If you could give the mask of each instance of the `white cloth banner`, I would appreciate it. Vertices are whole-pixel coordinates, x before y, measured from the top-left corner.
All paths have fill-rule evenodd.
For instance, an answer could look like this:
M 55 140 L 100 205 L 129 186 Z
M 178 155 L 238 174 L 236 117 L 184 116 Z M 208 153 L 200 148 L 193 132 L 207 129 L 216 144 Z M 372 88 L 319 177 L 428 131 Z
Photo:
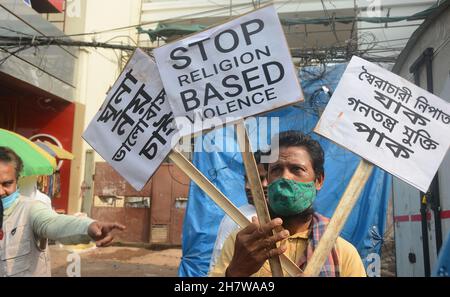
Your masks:
M 347 67 L 315 130 L 319 134 L 354 152 L 362 157 L 419 189 L 426 192 L 444 157 L 450 145 L 450 104 L 404 79 L 376 65 L 358 57 L 354 56 Z
M 90 123 L 83 135 L 84 139 L 119 173 L 137 190 L 141 190 L 169 153 L 179 139 L 172 113 L 155 62 L 138 48 L 128 62 L 124 70 L 108 93 L 103 105 Z
M 171 105 L 180 134 L 184 136 L 268 111 L 303 100 L 303 96 L 282 28 L 274 6 L 269 6 L 244 15 L 226 23 L 201 32 L 186 38 L 163 46 L 154 50 L 155 58 Z

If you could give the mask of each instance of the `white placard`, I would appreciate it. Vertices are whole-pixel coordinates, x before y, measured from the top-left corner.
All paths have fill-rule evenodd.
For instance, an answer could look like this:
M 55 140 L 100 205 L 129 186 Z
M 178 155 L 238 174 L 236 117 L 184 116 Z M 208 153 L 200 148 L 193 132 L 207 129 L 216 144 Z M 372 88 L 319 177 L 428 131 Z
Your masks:
M 154 50 L 154 55 L 181 135 L 187 135 L 225 123 L 254 115 L 303 100 L 303 96 L 283 31 L 274 6 L 268 6 L 239 17 L 231 21 L 161 47 Z
M 179 138 L 175 126 L 172 113 L 155 62 L 138 48 L 128 62 L 124 70 L 108 93 L 103 105 L 90 123 L 83 135 L 84 139 L 119 173 L 137 190 L 141 190 L 146 183 L 163 161 Z
M 450 145 L 450 104 L 404 79 L 376 65 L 358 57 L 354 56 L 347 67 L 315 130 L 319 134 L 352 151 L 371 162 L 419 189 L 426 192 Z

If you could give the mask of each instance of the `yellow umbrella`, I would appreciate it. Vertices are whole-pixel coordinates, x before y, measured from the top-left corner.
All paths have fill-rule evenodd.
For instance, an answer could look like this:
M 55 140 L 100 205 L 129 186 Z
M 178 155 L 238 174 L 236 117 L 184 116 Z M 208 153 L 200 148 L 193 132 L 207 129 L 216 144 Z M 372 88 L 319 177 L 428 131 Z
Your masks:
M 61 160 L 72 160 L 74 159 L 74 155 L 68 151 L 62 148 L 47 141 L 43 142 L 39 140 L 35 142 L 35 143 L 54 157 L 55 157 Z
M 0 146 L 8 147 L 15 151 L 21 158 L 24 164 L 23 173 L 22 171 L 21 176 L 46 175 L 52 175 L 57 166 L 55 158 L 33 142 L 18 134 L 8 130 L 0 129 Z

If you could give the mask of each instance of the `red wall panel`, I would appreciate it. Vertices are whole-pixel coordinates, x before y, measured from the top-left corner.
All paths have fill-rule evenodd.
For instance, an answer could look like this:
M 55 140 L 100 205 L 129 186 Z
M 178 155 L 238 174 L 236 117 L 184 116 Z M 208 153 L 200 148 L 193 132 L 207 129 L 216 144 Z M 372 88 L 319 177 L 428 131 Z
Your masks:
M 20 99 L 18 106 L 18 110 L 16 117 L 15 131 L 20 134 L 28 138 L 38 134 L 49 134 L 58 139 L 61 143 L 64 149 L 71 151 L 72 149 L 73 123 L 74 123 L 75 105 L 67 102 L 52 100 L 46 103 L 44 99 L 30 100 Z M 61 188 L 61 194 L 59 198 L 52 199 L 52 204 L 55 209 L 60 212 L 67 212 L 70 180 L 70 161 L 65 160 L 60 170 Z
M 53 6 L 60 12 L 64 11 L 63 10 L 64 0 L 48 0 L 52 5 Z
M 66 150 L 71 151 L 74 124 L 75 108 L 75 104 L 64 100 L 15 78 L 0 72 L 0 122 L 1 128 L 9 129 L 28 138 L 34 135 L 43 133 L 52 135 L 58 139 Z M 53 207 L 67 213 L 70 177 L 70 161 L 64 161 L 60 171 L 61 185 L 61 197 L 52 200 Z

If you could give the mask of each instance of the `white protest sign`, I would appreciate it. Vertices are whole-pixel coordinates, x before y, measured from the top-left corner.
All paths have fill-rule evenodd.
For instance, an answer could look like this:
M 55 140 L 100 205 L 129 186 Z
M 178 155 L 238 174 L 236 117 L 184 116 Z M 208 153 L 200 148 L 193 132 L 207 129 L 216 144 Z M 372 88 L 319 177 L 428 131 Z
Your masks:
M 421 190 L 426 192 L 450 145 L 450 104 L 404 79 L 376 65 L 354 56 L 347 67 L 315 130 L 319 134 L 350 150 L 399 178 Z
M 303 100 L 303 96 L 283 31 L 274 6 L 269 6 L 236 18 L 231 21 L 153 50 L 154 54 L 163 83 L 181 135 L 191 134 L 220 125 L 287 105 Z
M 119 173 L 137 190 L 141 190 L 172 149 L 172 144 L 176 144 L 178 137 L 172 113 L 155 62 L 138 48 L 128 62 L 124 70 L 108 93 L 103 105 L 90 123 L 83 135 L 84 139 Z

